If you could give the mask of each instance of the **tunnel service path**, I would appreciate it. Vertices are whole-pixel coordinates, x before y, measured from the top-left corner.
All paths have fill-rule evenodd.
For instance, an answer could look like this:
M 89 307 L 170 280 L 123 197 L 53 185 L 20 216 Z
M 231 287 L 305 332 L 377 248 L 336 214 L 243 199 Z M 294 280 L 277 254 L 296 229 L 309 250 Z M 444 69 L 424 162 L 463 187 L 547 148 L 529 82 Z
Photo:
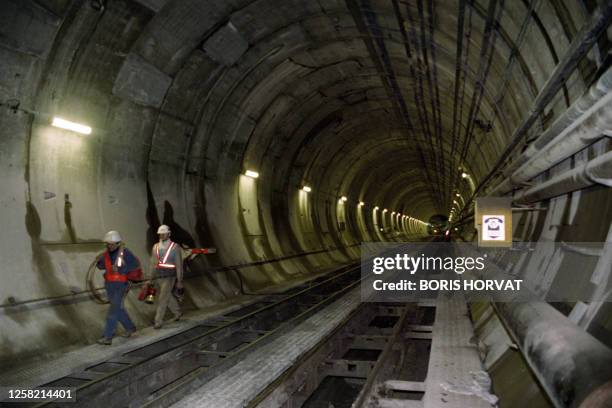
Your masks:
M 212 317 L 232 312 L 257 301 L 260 297 L 251 296 L 238 301 L 234 299 L 232 303 L 221 304 L 213 310 L 209 309 L 193 312 L 189 312 L 181 322 L 174 323 L 165 325 L 161 330 L 155 330 L 151 327 L 142 329 L 134 336 L 128 339 L 117 337 L 113 340 L 113 346 L 90 345 L 67 352 L 58 357 L 41 362 L 33 362 L 13 370 L 0 370 L 0 385 L 7 386 L 34 387 L 51 382 L 59 378 L 84 370 L 88 367 L 107 361 L 149 344 L 177 334 L 201 324 Z M 101 315 L 102 320 L 105 315 Z
M 350 291 L 344 296 L 301 323 L 288 333 L 263 346 L 257 353 L 252 353 L 224 373 L 172 405 L 173 408 L 201 407 L 222 408 L 244 407 L 270 384 L 292 366 L 307 352 L 313 348 L 347 319 L 350 315 L 360 304 L 360 292 L 357 288 Z
M 465 300 L 454 297 L 442 295 L 437 303 L 435 321 L 433 328 L 432 344 L 424 400 L 424 408 L 432 408 L 442 406 L 446 408 L 490 408 L 493 404 L 489 403 L 486 399 L 497 399 L 489 393 L 489 386 L 482 386 L 482 377 L 486 376 L 476 345 L 470 340 L 475 335 Z

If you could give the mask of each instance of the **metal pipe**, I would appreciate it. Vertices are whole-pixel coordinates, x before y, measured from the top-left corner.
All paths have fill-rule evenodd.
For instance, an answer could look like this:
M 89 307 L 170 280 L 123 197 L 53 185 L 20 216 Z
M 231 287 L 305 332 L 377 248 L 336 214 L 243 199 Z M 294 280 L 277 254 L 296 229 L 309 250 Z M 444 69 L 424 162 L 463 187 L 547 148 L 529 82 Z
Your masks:
M 535 122 L 544 108 L 548 105 L 557 93 L 564 85 L 566 80 L 575 69 L 578 63 L 587 53 L 600 36 L 607 28 L 612 20 L 612 2 L 606 2 L 594 11 L 592 15 L 577 34 L 564 55 L 555 68 L 535 99 L 527 115 L 513 133 L 508 144 L 490 171 L 480 182 L 468 203 L 474 198 L 491 179 L 495 176 L 511 154 L 527 134 L 527 132 Z
M 588 187 L 597 184 L 601 184 L 612 187 L 612 150 L 573 169 L 567 171 L 547 181 L 522 191 L 514 198 L 513 202 L 519 204 L 525 204 L 539 201 Z
M 534 299 L 538 296 L 528 286 L 502 302 L 491 302 L 492 307 L 515 344 L 517 344 L 530 369 L 544 389 L 555 407 L 566 408 L 584 407 L 583 402 L 594 399 L 598 400 L 602 394 L 602 386 L 612 381 L 612 350 L 561 313 L 545 301 L 523 301 L 523 299 Z M 474 271 L 474 276 L 480 279 L 501 279 L 508 274 L 493 262 L 485 271 Z M 593 405 L 588 408 L 603 408 L 603 405 Z M 474 252 L 476 247 L 471 247 Z
M 527 362 L 556 407 L 578 407 L 584 401 L 602 391 L 600 387 L 612 380 L 612 351 L 598 340 L 580 328 L 546 302 L 507 302 L 494 304 L 497 313 L 521 350 Z
M 573 104 L 543 133 L 528 147 L 522 155 L 505 169 L 503 173 L 506 179 L 492 190 L 490 194 L 499 195 L 507 193 L 512 189 L 512 185 L 519 185 L 525 182 L 604 136 L 608 129 L 612 128 L 612 67 L 605 72 L 586 94 Z

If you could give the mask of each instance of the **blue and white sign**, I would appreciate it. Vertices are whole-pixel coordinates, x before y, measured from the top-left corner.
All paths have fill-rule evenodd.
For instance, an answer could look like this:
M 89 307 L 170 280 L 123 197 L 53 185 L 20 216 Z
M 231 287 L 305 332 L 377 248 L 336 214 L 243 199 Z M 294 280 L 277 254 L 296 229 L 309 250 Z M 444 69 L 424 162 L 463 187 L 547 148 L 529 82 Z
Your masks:
M 505 241 L 505 215 L 482 215 L 482 241 Z

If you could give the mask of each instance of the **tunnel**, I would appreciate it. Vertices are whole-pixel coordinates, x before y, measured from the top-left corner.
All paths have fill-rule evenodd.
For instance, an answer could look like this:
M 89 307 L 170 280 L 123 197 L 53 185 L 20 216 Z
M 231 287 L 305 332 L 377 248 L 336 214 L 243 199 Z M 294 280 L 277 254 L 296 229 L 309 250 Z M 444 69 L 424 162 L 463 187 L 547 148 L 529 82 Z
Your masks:
M 612 407 L 612 47 L 612 2 L 600 0 L 0 0 L 0 200 L 2 235 L 0 242 L 0 406 L 61 406 L 464 407 Z M 518 301 L 467 299 L 366 302 L 360 294 L 369 253 L 412 245 L 476 247 L 481 243 L 480 198 L 505 202 L 509 247 L 491 253 L 514 279 L 524 278 L 541 298 Z M 116 230 L 146 276 L 127 285 L 121 302 L 136 329 L 118 329 L 111 345 L 98 344 L 111 302 L 104 273 L 105 233 Z M 157 287 L 155 304 L 142 301 L 160 257 L 159 227 L 167 226 L 183 262 L 180 314 L 171 322 L 154 321 L 162 289 Z M 73 401 L 16 394 L 43 388 L 73 390 Z M 551 297 L 567 287 L 568 296 Z

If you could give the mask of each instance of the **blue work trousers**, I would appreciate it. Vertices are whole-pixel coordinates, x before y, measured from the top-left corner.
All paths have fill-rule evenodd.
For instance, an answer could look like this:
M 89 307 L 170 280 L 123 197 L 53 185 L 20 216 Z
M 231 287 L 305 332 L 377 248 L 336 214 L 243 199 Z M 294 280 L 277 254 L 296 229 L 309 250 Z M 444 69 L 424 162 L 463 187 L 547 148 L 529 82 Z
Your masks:
M 110 307 L 107 315 L 106 324 L 104 332 L 104 337 L 111 339 L 115 333 L 115 329 L 118 321 L 122 324 L 126 331 L 131 331 L 135 330 L 135 326 L 129 317 L 123 305 L 123 301 L 126 294 L 128 283 L 118 282 L 105 282 L 105 286 L 108 298 L 110 302 Z

